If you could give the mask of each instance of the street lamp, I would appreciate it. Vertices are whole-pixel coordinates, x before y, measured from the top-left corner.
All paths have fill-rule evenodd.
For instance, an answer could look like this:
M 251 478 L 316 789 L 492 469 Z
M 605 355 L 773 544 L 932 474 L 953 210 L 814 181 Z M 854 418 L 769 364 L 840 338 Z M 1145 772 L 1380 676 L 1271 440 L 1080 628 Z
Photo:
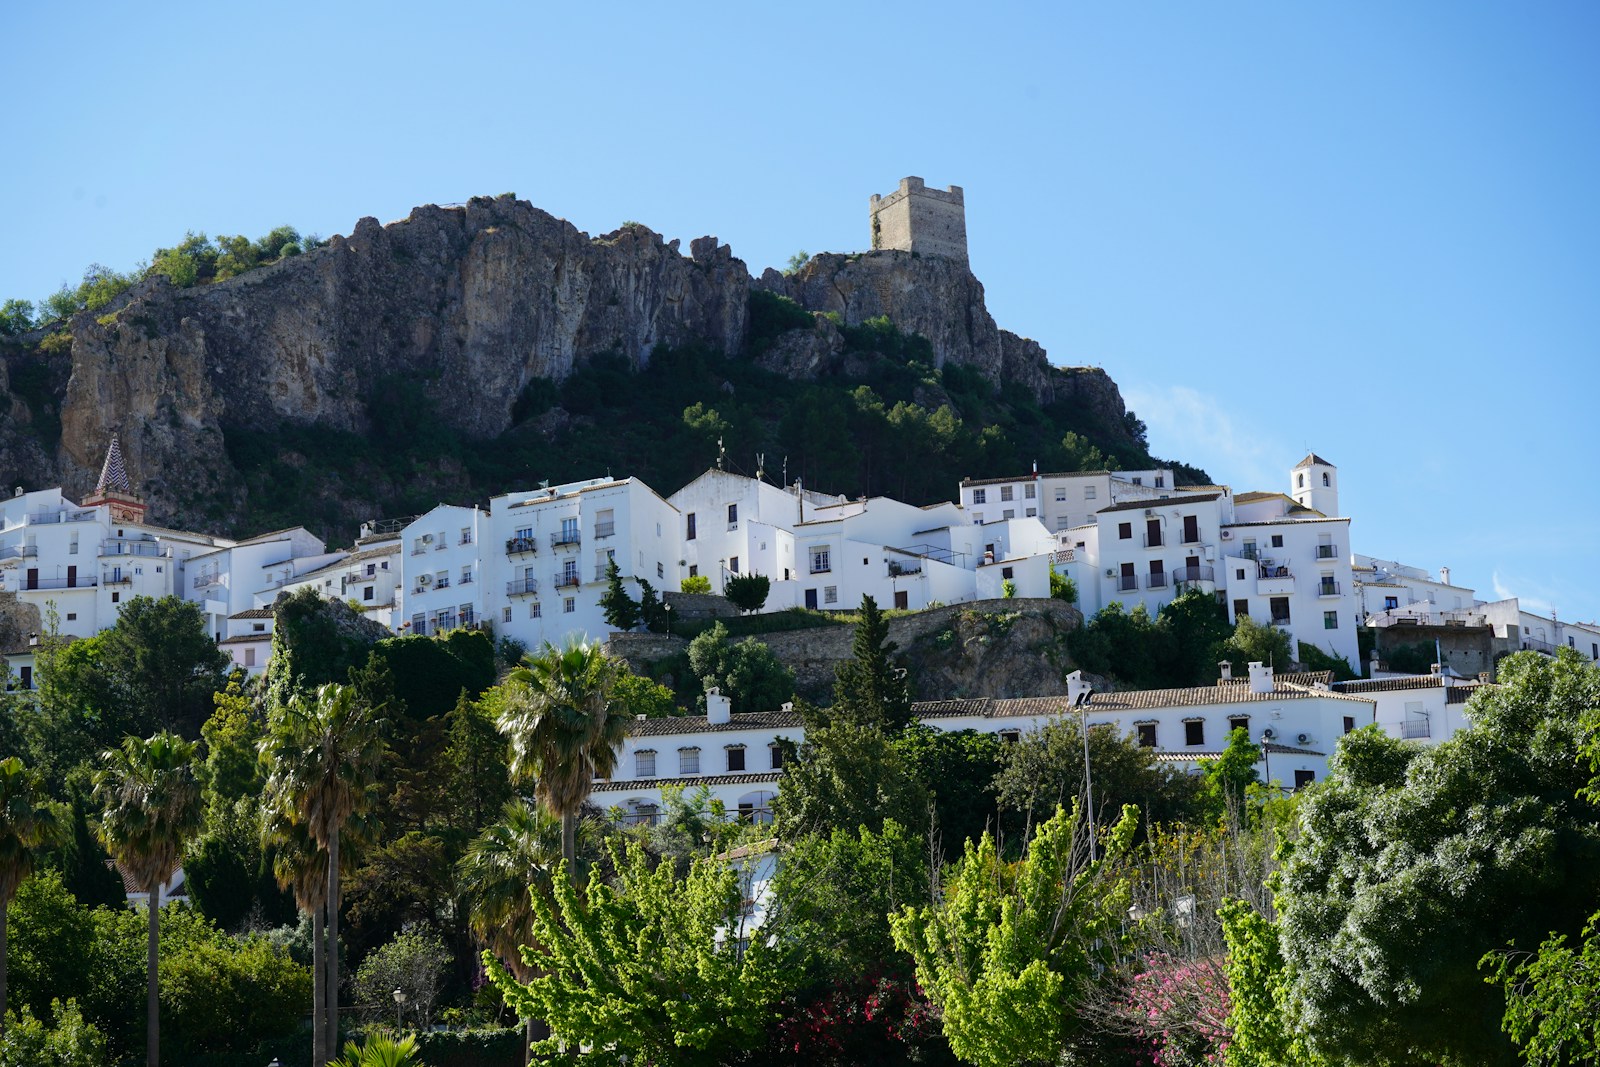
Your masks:
M 663 608 L 665 615 L 665 627 L 667 636 L 672 636 L 672 603 L 663 601 Z
M 392 995 L 396 1005 L 397 1015 L 397 1031 L 403 1027 L 403 1013 L 407 998 L 405 993 L 400 987 L 393 990 Z

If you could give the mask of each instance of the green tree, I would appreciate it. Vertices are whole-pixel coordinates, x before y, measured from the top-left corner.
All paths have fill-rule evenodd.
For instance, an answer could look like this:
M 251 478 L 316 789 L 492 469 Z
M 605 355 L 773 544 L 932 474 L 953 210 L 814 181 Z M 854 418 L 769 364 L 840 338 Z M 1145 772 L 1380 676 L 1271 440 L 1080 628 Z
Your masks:
M 883 970 L 910 972 L 910 962 L 895 946 L 887 917 L 903 908 L 924 906 L 929 900 L 929 865 L 925 840 L 888 818 L 878 833 L 864 826 L 853 830 L 834 828 L 830 834 L 804 835 L 788 844 L 773 884 L 773 925 L 782 946 L 809 982 L 848 981 Z
M 262 813 L 262 841 L 278 886 L 291 892 L 300 911 L 311 918 L 312 932 L 313 1064 L 325 1062 L 328 1049 L 337 1043 L 337 1035 L 329 1037 L 326 1017 L 327 947 L 326 930 L 327 892 L 330 881 L 326 851 L 319 846 L 304 823 L 293 821 L 284 808 L 268 803 Z
M 13 756 L 0 761 L 0 1032 L 4 1027 L 4 1015 L 7 1008 L 7 979 L 8 947 L 7 912 L 21 885 L 33 874 L 37 849 L 54 835 L 58 825 L 56 813 L 46 800 L 37 776 L 28 770 L 19 758 Z
M 31 302 L 18 299 L 7 299 L 0 307 L 0 336 L 11 336 L 27 332 L 34 327 L 34 308 Z
M 892 732 L 903 730 L 911 720 L 911 692 L 906 670 L 894 660 L 899 646 L 888 638 L 888 622 L 871 595 L 864 595 L 859 610 L 860 619 L 854 630 L 851 658 L 837 665 L 833 694 L 833 704 L 824 714 L 829 721 L 853 723 L 859 725 L 879 725 Z
M 96 668 L 103 679 L 103 697 L 125 713 L 136 728 L 169 730 L 194 740 L 213 709 L 213 694 L 224 687 L 230 658 L 218 648 L 196 603 L 171 595 L 157 599 L 138 595 L 123 605 L 115 625 L 97 636 L 98 654 Z
M 716 859 L 698 858 L 681 878 L 669 862 L 653 864 L 637 841 L 612 842 L 610 861 L 616 872 L 613 884 L 595 867 L 583 894 L 568 879 L 554 879 L 549 897 L 533 894 L 533 936 L 521 955 L 533 978 L 520 983 L 486 952 L 491 978 L 520 1017 L 547 1019 L 553 1036 L 535 1047 L 539 1053 L 557 1053 L 566 1043 L 581 1043 L 666 1067 L 721 1062 L 757 1046 L 775 1013 L 773 1007 L 793 980 L 763 936 L 752 936 L 743 902 L 748 889 L 738 871 Z
M 640 606 L 626 591 L 619 567 L 614 558 L 608 561 L 606 572 L 607 590 L 601 596 L 599 602 L 605 620 L 613 629 L 626 632 L 635 629 L 640 621 Z
M 710 579 L 707 575 L 692 575 L 680 580 L 680 591 L 687 594 L 710 594 L 712 590 Z
M 452 962 L 452 955 L 438 934 L 425 929 L 405 930 L 368 954 L 356 972 L 352 988 L 358 1002 L 368 1006 L 369 1016 L 375 1021 L 395 1016 L 398 1027 L 403 1027 L 408 1016 L 416 1028 L 426 1030 L 432 1025 L 434 1008 L 443 990 L 446 974 Z
M 924 786 L 917 781 L 880 727 L 843 722 L 807 730 L 805 743 L 785 770 L 781 793 L 775 803 L 776 827 L 780 839 L 791 842 L 806 834 L 830 834 L 835 828 L 852 832 L 864 826 L 878 833 L 887 818 L 920 835 L 928 825 L 929 796 Z
M 555 874 L 563 869 L 561 820 L 543 808 L 521 797 L 506 802 L 499 820 L 486 827 L 468 847 L 457 868 L 460 888 L 469 908 L 469 923 L 480 942 L 520 981 L 527 982 L 534 974 L 524 965 L 519 948 L 534 941 L 533 892 L 548 895 Z M 525 1018 L 524 1062 L 528 1061 L 535 1019 Z
M 1242 900 L 1228 900 L 1219 911 L 1227 949 L 1225 966 L 1229 988 L 1230 1010 L 1227 1023 L 1232 1036 L 1225 1058 L 1229 1067 L 1283 1067 L 1290 1064 L 1311 1066 L 1326 1062 L 1311 1052 L 1290 1028 L 1289 988 L 1276 925 Z
M 727 629 L 720 621 L 690 641 L 688 653 L 691 669 L 699 679 L 704 689 L 715 687 L 731 699 L 733 713 L 773 710 L 790 699 L 794 691 L 793 675 L 776 657 L 767 645 L 753 638 L 734 644 L 729 643 Z
M 1577 935 L 1600 895 L 1600 803 L 1583 791 L 1588 779 L 1579 758 L 1586 713 L 1600 705 L 1600 670 L 1568 650 L 1551 659 L 1529 652 L 1502 660 L 1501 685 L 1475 693 L 1467 708 L 1473 726 L 1434 748 L 1421 749 L 1368 728 L 1343 737 L 1326 781 L 1301 801 L 1301 835 L 1283 871 L 1277 902 L 1282 951 L 1290 977 L 1294 1023 L 1314 1049 L 1336 1059 L 1490 1065 L 1520 1062 L 1519 1054 L 1497 1025 L 1508 1007 L 1503 987 L 1486 984 L 1476 968 L 1481 956 L 1508 943 L 1531 947 L 1560 934 Z
M 675 716 L 682 713 L 672 690 L 646 677 L 634 674 L 623 667 L 618 674 L 613 687 L 613 695 L 619 706 L 627 708 L 634 716 L 659 717 Z
M 106 1038 L 94 1024 L 86 1020 L 76 1001 L 69 999 L 66 1003 L 54 1002 L 50 1009 L 55 1023 L 51 1027 L 37 1017 L 25 1006 L 17 1017 L 8 1016 L 4 1034 L 0 1038 L 0 1067 L 102 1067 L 110 1061 Z
M 742 611 L 747 613 L 758 612 L 764 606 L 770 591 L 770 580 L 767 576 L 756 574 L 731 575 L 724 584 L 723 595 Z
M 1070 576 L 1062 575 L 1052 566 L 1049 573 L 1050 597 L 1069 603 L 1076 603 L 1078 598 L 1076 584 Z
M 609 778 L 614 770 L 617 750 L 628 731 L 629 709 L 614 705 L 611 691 L 619 670 L 618 662 L 605 655 L 599 645 L 575 640 L 560 648 L 547 644 L 508 679 L 498 726 L 510 743 L 513 780 L 533 780 L 537 800 L 562 821 L 562 852 L 570 878 L 576 879 L 576 831 L 579 812 L 597 778 Z
M 1109 833 L 1101 858 L 1089 860 L 1088 827 L 1075 804 L 1039 826 L 1022 860 L 1014 866 L 1001 861 L 991 835 L 986 834 L 942 882 L 941 892 L 929 907 L 903 909 L 890 919 L 896 943 L 915 958 L 918 980 L 943 1013 L 944 1032 L 957 1056 L 980 1067 L 1059 1063 L 1076 1027 L 1075 1011 L 1087 983 L 1114 958 L 1127 904 L 1127 887 L 1107 873 L 1131 848 L 1138 812 L 1129 805 Z
M 297 696 L 272 714 L 262 745 L 262 757 L 270 769 L 265 792 L 268 806 L 280 812 L 289 822 L 304 825 L 317 846 L 327 853 L 326 934 L 325 1045 L 316 1058 L 320 1063 L 331 1057 L 337 1037 L 339 981 L 340 837 L 348 821 L 370 804 L 372 782 L 381 764 L 384 748 L 380 729 L 379 710 L 358 699 L 353 687 L 323 684 L 313 701 Z
M 933 802 L 933 824 L 945 859 L 960 858 L 967 840 L 977 840 L 994 821 L 998 813 L 994 781 L 1001 768 L 1002 744 L 997 734 L 972 730 L 942 731 L 920 723 L 911 723 L 891 744 L 913 778 L 925 787 Z
M 241 938 L 224 937 L 211 930 L 164 955 L 159 964 L 160 986 L 170 1033 L 181 1051 L 196 1054 L 249 1053 L 264 1039 L 292 1034 L 299 1026 L 305 999 L 313 991 L 310 972 L 259 935 Z
M 120 748 L 107 751 L 95 776 L 96 793 L 102 803 L 101 836 L 108 849 L 148 897 L 147 1066 L 157 1067 L 159 1059 L 158 950 L 161 887 L 175 871 L 186 842 L 200 827 L 202 816 L 200 791 L 193 772 L 194 744 L 165 731 L 145 740 L 129 736 Z
M 1217 662 L 1225 660 L 1231 663 L 1235 676 L 1244 676 L 1250 662 L 1260 662 L 1281 670 L 1290 666 L 1294 661 L 1287 632 L 1255 620 L 1241 614 L 1236 621 L 1233 634 L 1220 644 L 1211 659 Z
M 1250 787 L 1260 782 L 1260 776 L 1255 768 L 1262 751 L 1249 737 L 1248 731 L 1242 727 L 1229 731 L 1227 747 L 1220 756 L 1213 759 L 1203 758 L 1198 761 L 1201 778 L 1202 802 L 1207 815 L 1217 822 L 1225 821 L 1231 812 L 1242 813 L 1246 811 L 1246 798 Z
M 53 1000 L 86 999 L 93 981 L 91 971 L 96 939 L 94 911 L 74 899 L 55 870 L 44 869 L 23 884 L 9 907 L 10 944 L 9 975 L 12 999 L 19 1007 L 41 1018 L 50 1017 Z M 125 898 L 117 907 L 125 909 Z
M 657 633 L 665 632 L 670 624 L 670 611 L 652 584 L 647 579 L 639 578 L 640 592 L 640 619 L 648 631 Z

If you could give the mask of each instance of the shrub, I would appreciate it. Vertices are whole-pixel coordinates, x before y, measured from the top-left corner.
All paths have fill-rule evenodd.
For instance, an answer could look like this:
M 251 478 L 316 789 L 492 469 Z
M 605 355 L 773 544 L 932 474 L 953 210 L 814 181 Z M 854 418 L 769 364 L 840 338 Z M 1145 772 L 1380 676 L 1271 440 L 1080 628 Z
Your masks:
M 1052 566 L 1049 576 L 1051 597 L 1069 603 L 1076 603 L 1078 594 L 1075 582 L 1071 577 L 1058 573 Z
M 724 585 L 724 596 L 741 610 L 748 613 L 758 612 L 764 605 L 770 592 L 770 581 L 767 576 L 756 574 L 731 576 Z
M 425 1028 L 431 1024 L 433 1007 L 442 989 L 446 972 L 453 959 L 442 940 L 433 931 L 403 931 L 370 954 L 357 970 L 353 985 L 359 1002 L 368 1006 L 369 1017 L 378 1020 L 390 1018 L 390 1012 L 401 1012 Z M 406 998 L 402 1004 L 396 1004 L 395 991 L 402 991 Z
M 51 1003 L 55 1026 L 48 1026 L 24 1006 L 20 1014 L 7 1013 L 5 1033 L 0 1040 L 0 1067 L 101 1067 L 109 1061 L 106 1038 L 95 1025 L 84 1018 L 75 1000 L 69 1000 L 64 1004 L 59 1001 Z
M 1007 579 L 1002 582 L 1001 592 L 1002 598 L 1013 598 L 1016 596 L 1017 588 L 1016 584 L 1013 580 Z
M 709 577 L 704 575 L 692 575 L 683 579 L 680 584 L 681 592 L 689 594 L 711 594 L 712 588 Z

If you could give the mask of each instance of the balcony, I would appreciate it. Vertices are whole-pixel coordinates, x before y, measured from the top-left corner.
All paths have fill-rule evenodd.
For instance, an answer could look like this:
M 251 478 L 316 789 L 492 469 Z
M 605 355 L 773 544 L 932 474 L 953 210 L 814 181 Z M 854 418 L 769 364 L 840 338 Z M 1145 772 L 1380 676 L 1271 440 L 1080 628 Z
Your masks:
M 581 544 L 581 536 L 577 530 L 573 529 L 551 534 L 551 543 L 553 548 L 576 547 Z
M 0 549 L 0 560 L 15 558 L 37 557 L 37 545 L 14 545 Z
M 131 585 L 133 581 L 132 575 L 124 573 L 118 572 L 110 575 L 102 575 L 101 582 L 101 586 L 124 585 Z
M 1163 534 L 1158 533 L 1154 534 L 1146 534 L 1143 539 L 1143 544 L 1145 548 L 1163 547 L 1166 542 Z
M 74 578 L 66 579 L 26 579 L 20 587 L 21 591 L 44 590 L 90 589 L 96 587 L 98 581 L 94 577 L 81 575 Z
M 1179 543 L 1183 545 L 1189 545 L 1201 543 L 1201 537 L 1198 530 L 1192 531 L 1184 530 L 1180 536 Z
M 1291 616 L 1286 613 L 1274 613 L 1270 619 L 1270 625 L 1282 628 L 1287 628 L 1291 626 Z
M 537 540 L 531 536 L 515 536 L 506 540 L 506 555 L 537 554 Z
M 1545 641 L 1524 636 L 1521 641 L 1522 650 L 1539 652 L 1543 654 L 1553 656 L 1557 646 Z
M 1320 597 L 1336 597 L 1341 595 L 1341 587 L 1339 582 L 1329 579 L 1322 579 L 1317 586 L 1317 595 Z
M 102 557 L 109 556 L 128 555 L 151 558 L 171 557 L 171 549 L 154 541 L 119 539 L 108 539 L 101 542 L 100 554 Z
M 599 539 L 614 536 L 616 527 L 614 522 L 608 522 L 604 523 L 598 523 L 595 525 L 594 538 Z
M 208 572 L 195 575 L 192 582 L 193 588 L 198 589 L 208 588 L 223 585 L 221 573 Z
M 909 562 L 887 561 L 887 572 L 889 577 L 895 577 L 922 574 L 922 566 L 920 562 Z
M 1247 543 L 1242 548 L 1240 554 L 1243 558 L 1257 560 L 1259 557 L 1258 549 L 1256 545 L 1252 543 Z
M 427 550 L 426 546 L 419 544 L 412 549 L 411 554 L 413 556 L 420 556 L 425 554 Z
M 581 586 L 580 578 L 576 571 L 559 573 L 553 577 L 555 589 L 574 588 Z
M 593 580 L 596 582 L 603 582 L 608 580 L 609 570 L 609 565 L 604 566 L 597 566 L 595 569 L 595 576 Z M 622 578 L 626 579 L 628 575 L 621 575 Z
M 1258 568 L 1258 573 L 1256 594 L 1262 596 L 1280 596 L 1293 595 L 1295 588 L 1295 577 L 1287 566 L 1275 565 L 1266 560 Z
M 97 512 L 93 509 L 60 509 L 55 511 L 37 513 L 29 516 L 27 520 L 29 524 L 54 524 L 75 522 L 94 521 Z
M 1429 721 L 1425 718 L 1417 719 L 1405 719 L 1401 723 L 1401 738 L 1406 739 L 1418 739 L 1431 737 Z
M 459 580 L 458 585 L 464 585 L 471 584 L 473 580 L 472 574 L 464 574 Z
M 451 584 L 449 576 L 443 576 L 436 579 L 433 584 L 433 588 L 441 589 L 448 588 Z
M 1146 587 L 1152 589 L 1168 587 L 1168 578 L 1166 573 L 1164 571 L 1147 574 Z
M 1316 558 L 1320 560 L 1324 559 L 1331 560 L 1337 558 L 1337 547 L 1331 544 L 1325 545 L 1318 544 L 1316 552 Z
M 1173 573 L 1173 580 L 1176 586 L 1180 588 L 1205 583 L 1215 583 L 1214 567 L 1208 566 L 1184 566 L 1176 569 Z
M 1119 579 L 1118 591 L 1135 591 L 1138 587 L 1138 580 L 1136 575 L 1122 575 Z

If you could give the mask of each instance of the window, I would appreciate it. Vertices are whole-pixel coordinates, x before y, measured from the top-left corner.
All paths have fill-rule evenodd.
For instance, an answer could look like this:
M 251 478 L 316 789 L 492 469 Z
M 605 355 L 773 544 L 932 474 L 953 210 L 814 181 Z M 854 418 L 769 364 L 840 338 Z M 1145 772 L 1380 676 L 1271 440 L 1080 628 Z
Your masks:
M 656 777 L 656 754 L 654 750 L 642 750 L 636 753 L 636 777 L 645 778 Z
M 475 623 L 475 608 L 470 604 L 464 604 L 459 606 L 459 610 L 460 624 L 464 627 L 472 627 Z
M 1118 539 L 1131 539 L 1131 535 L 1132 526 L 1131 522 L 1126 522 L 1118 524 Z
M 1014 579 L 1014 567 L 1002 567 L 1002 578 L 1006 580 Z
M 1036 499 L 1036 484 L 1030 483 L 1024 486 L 1024 495 L 1025 499 Z
M 1025 509 L 1025 517 L 1037 517 L 1037 508 L 1033 507 L 1029 507 Z
M 412 616 L 411 627 L 413 633 L 418 634 L 425 635 L 427 631 L 425 614 L 419 613 Z
M 613 536 L 615 532 L 614 509 L 598 509 L 595 514 L 595 538 L 601 538 Z
M 1059 486 L 1054 488 L 1054 499 L 1058 502 L 1065 502 L 1066 498 L 1066 488 L 1063 486 Z
M 1134 476 L 1132 479 L 1132 484 L 1137 485 L 1143 485 L 1142 476 Z
M 1021 734 L 1019 730 L 1013 729 L 1006 729 L 998 732 L 999 739 L 1003 744 L 1012 745 L 1016 744 L 1020 742 Z
M 694 578 L 700 577 L 700 564 L 696 563 L 691 563 L 689 566 L 689 577 Z
M 736 503 L 732 503 L 727 506 L 727 521 L 730 530 L 736 528 L 738 520 L 738 507 Z
M 1330 630 L 1338 630 L 1338 615 L 1337 611 L 1324 611 L 1324 628 Z
M 837 586 L 825 586 L 823 591 L 824 593 L 824 603 L 829 604 L 836 604 L 838 601 L 838 595 Z
M 542 606 L 540 602 L 535 601 L 530 603 L 529 610 L 529 619 L 535 619 L 542 618 Z M 509 612 L 509 608 L 506 610 Z
M 579 539 L 578 519 L 574 517 L 562 519 L 561 542 L 566 543 L 577 543 Z
M 575 613 L 575 598 L 571 597 L 566 597 L 564 600 L 564 613 Z
M 1193 719 L 1184 721 L 1185 729 L 1186 745 L 1193 746 L 1199 746 L 1204 744 L 1204 720 Z
M 1235 580 L 1241 582 L 1245 581 L 1246 573 L 1243 568 L 1236 568 L 1235 573 Z
M 658 561 L 656 564 L 656 572 L 659 580 L 664 580 L 664 564 Z
M 472 531 L 470 527 L 461 528 L 460 532 L 459 543 L 465 545 L 472 543 Z
M 1296 473 L 1296 484 L 1297 488 L 1304 488 L 1304 473 Z
M 1007 520 L 1015 518 L 1015 509 L 1008 508 L 1003 510 L 1002 518 Z
M 1394 610 L 1398 608 L 1398 596 L 1386 596 L 1384 599 L 1384 610 Z
M 1002 486 L 1000 492 L 1000 501 L 1007 502 L 1014 500 L 1014 492 L 1012 486 Z
M 1315 780 L 1315 774 L 1313 770 L 1297 770 L 1294 773 L 1294 789 L 1298 791 L 1312 784 Z
M 256 652 L 255 648 L 246 648 L 244 651 L 244 667 L 255 667 Z
M 1068 528 L 1070 524 L 1068 515 L 1062 514 L 1056 518 L 1056 526 L 1057 530 L 1064 530 Z
M 1273 534 L 1271 537 L 1271 547 L 1277 549 L 1281 549 L 1284 544 L 1283 535 L 1279 534 Z
M 120 603 L 120 592 L 113 591 L 111 595 L 111 603 Z
M 1134 590 L 1137 586 L 1137 580 L 1134 570 L 1134 564 L 1130 562 L 1125 562 L 1120 565 L 1119 589 L 1123 591 Z
M 502 623 L 510 623 L 512 620 L 512 609 L 509 605 L 502 608 Z
M 729 559 L 729 571 L 734 574 L 739 574 L 739 559 L 736 555 Z
M 1329 473 L 1325 472 L 1322 475 L 1322 483 L 1324 487 L 1331 487 L 1331 481 Z
M 1163 488 L 1165 480 L 1163 475 L 1155 475 L 1154 485 L 1158 488 Z
M 434 582 L 437 588 L 447 588 L 450 584 L 450 577 L 448 571 L 440 571 L 435 574 L 434 578 Z
M 1229 732 L 1238 729 L 1244 729 L 1248 733 L 1249 729 L 1250 719 L 1249 715 L 1230 715 L 1227 720 Z
M 679 775 L 696 775 L 700 774 L 699 759 L 700 751 L 696 746 L 678 749 L 679 759 Z
M 1089 485 L 1084 488 L 1084 499 L 1087 501 L 1097 499 L 1097 487 L 1093 485 Z
M 368 563 L 365 568 L 365 574 L 368 578 L 374 576 L 376 572 L 376 565 Z
M 770 759 L 770 767 L 775 770 L 780 769 L 784 766 L 784 751 L 781 745 L 774 743 L 769 745 Z
M 374 600 L 374 586 L 365 586 L 363 589 L 363 594 L 362 599 L 369 602 Z
M 74 535 L 69 545 L 69 554 L 78 554 L 79 550 L 79 544 L 77 536 Z
M 982 512 L 974 512 L 973 518 L 974 524 L 982 524 L 984 520 Z
M 1276 624 L 1288 624 L 1291 620 L 1289 601 L 1289 597 L 1272 597 L 1269 601 L 1271 623 Z
M 1352 716 L 1343 716 L 1343 733 L 1348 734 L 1355 730 L 1355 718 Z
M 1140 747 L 1152 748 L 1156 747 L 1156 723 L 1142 723 L 1137 725 L 1138 743 Z
M 830 550 L 824 546 L 823 548 L 812 548 L 810 555 L 810 572 L 814 574 L 831 572 L 830 557 Z
M 986 504 L 986 489 L 979 488 L 973 491 L 973 504 Z
M 20 684 L 23 689 L 29 690 L 33 689 L 32 666 L 24 665 L 19 668 L 19 678 Z
M 254 633 L 264 633 L 266 629 L 266 623 L 253 623 L 251 628 Z
M 726 747 L 726 768 L 728 773 L 741 772 L 746 769 L 746 748 L 742 745 Z

